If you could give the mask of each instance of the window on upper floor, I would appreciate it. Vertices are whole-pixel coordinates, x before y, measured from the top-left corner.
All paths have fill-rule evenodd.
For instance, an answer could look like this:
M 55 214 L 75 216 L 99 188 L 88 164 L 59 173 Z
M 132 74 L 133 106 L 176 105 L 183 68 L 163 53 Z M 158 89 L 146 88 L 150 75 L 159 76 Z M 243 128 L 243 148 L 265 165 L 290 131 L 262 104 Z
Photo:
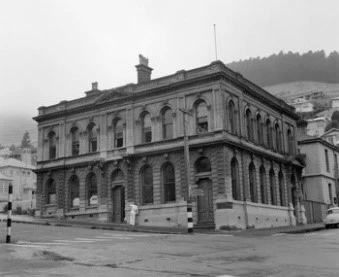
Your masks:
M 327 172 L 330 172 L 329 158 L 328 154 L 328 150 L 326 148 L 325 151 L 325 155 L 326 169 Z
M 228 106 L 228 118 L 229 126 L 229 131 L 233 134 L 237 134 L 237 121 L 236 110 L 235 105 L 233 101 L 229 101 Z
M 288 129 L 287 132 L 287 144 L 288 150 L 287 148 L 287 153 L 292 154 L 294 153 L 294 142 L 293 135 L 291 129 Z
M 52 132 L 49 132 L 48 136 L 49 150 L 49 159 L 55 159 L 56 157 L 56 135 L 54 131 L 50 131 Z
M 72 146 L 71 144 L 72 149 L 71 150 L 72 152 L 72 156 L 76 156 L 79 155 L 80 146 L 79 137 L 79 131 L 77 127 L 73 127 L 70 132 L 71 132 L 71 140 Z
M 282 144 L 281 135 L 281 131 L 280 127 L 278 123 L 276 123 L 275 126 L 275 138 L 276 150 L 279 152 L 283 151 L 282 150 Z
M 273 147 L 272 130 L 271 122 L 268 118 L 266 121 L 266 140 L 267 146 L 268 148 L 272 148 Z
M 119 118 L 115 120 L 113 124 L 113 130 L 114 142 L 114 146 L 115 148 L 119 148 L 124 146 L 124 128 L 122 120 Z
M 89 149 L 89 153 L 93 153 L 98 151 L 98 133 L 96 125 L 93 123 L 91 123 L 88 127 L 88 139 Z
M 147 143 L 152 142 L 152 125 L 151 116 L 150 114 L 146 112 L 141 117 L 141 121 L 142 139 L 142 143 Z
M 164 139 L 172 139 L 173 137 L 173 114 L 171 109 L 169 108 L 164 108 L 161 113 L 162 127 L 163 140 Z
M 263 134 L 262 119 L 260 115 L 261 114 L 258 114 L 256 119 L 256 123 L 257 137 L 258 143 L 262 145 L 263 143 Z
M 208 111 L 207 107 L 206 102 L 202 101 L 198 101 L 195 106 L 196 116 L 196 130 L 199 134 L 208 132 Z
M 253 139 L 253 133 L 252 116 L 251 112 L 248 108 L 245 113 L 245 120 L 247 136 L 248 140 L 252 141 Z

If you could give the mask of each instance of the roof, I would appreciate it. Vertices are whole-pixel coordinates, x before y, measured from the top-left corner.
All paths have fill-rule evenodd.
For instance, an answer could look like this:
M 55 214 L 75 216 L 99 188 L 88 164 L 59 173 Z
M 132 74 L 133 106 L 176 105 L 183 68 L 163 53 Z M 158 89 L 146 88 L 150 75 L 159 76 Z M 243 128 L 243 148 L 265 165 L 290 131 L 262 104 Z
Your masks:
M 16 167 L 30 169 L 35 169 L 35 167 L 33 165 L 27 164 L 23 162 L 13 158 L 1 158 L 0 156 L 0 167 Z
M 300 140 L 298 140 L 298 145 L 310 144 L 315 143 L 320 143 L 338 152 L 339 152 L 339 148 L 336 146 L 328 142 L 322 138 L 320 137 L 310 137 L 312 138 L 307 138 Z
M 339 132 L 339 129 L 335 128 L 331 128 L 331 129 L 322 134 L 320 137 L 324 137 L 331 133 L 338 132 Z
M 0 172 L 0 180 L 6 180 L 10 181 L 13 179 L 11 179 L 4 174 L 5 173 Z

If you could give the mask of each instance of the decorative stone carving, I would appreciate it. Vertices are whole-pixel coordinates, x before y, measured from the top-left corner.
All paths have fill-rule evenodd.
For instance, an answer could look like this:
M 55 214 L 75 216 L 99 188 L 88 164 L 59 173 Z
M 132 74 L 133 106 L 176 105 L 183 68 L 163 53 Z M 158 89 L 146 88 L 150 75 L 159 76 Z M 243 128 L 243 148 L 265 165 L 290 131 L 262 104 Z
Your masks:
M 164 160 L 167 161 L 169 160 L 169 156 L 166 152 L 163 156 Z

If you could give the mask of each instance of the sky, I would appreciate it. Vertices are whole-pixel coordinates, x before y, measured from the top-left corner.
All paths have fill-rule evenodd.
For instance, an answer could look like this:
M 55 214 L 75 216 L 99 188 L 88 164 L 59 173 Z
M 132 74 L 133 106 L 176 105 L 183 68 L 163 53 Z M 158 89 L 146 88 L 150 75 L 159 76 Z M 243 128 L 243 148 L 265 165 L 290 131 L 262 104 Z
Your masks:
M 169 0 L 127 0 L 121 1 L 107 0 L 0 0 L 1 5 L 0 14 L 0 117 L 5 118 L 17 116 L 24 116 L 30 119 L 37 114 L 37 107 L 56 104 L 63 100 L 68 100 L 83 97 L 85 91 L 90 90 L 92 82 L 97 81 L 101 90 L 136 82 L 137 76 L 135 66 L 138 62 L 138 55 L 142 54 L 149 59 L 149 64 L 153 69 L 152 78 L 162 77 L 183 69 L 190 69 L 209 64 L 215 59 L 214 23 L 216 27 L 216 40 L 218 59 L 226 63 L 252 57 L 264 57 L 282 51 L 289 51 L 302 53 L 324 49 L 328 55 L 333 50 L 339 51 L 339 1 L 335 0 L 204 0 Z M 0 134 L 6 132 L 4 125 L 0 123 Z

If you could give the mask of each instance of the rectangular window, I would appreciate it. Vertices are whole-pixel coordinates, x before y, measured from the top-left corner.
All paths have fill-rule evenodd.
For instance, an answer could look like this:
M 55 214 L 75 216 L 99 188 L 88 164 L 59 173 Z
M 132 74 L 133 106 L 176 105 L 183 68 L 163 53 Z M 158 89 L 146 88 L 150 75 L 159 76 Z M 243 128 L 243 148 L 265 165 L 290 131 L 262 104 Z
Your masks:
M 49 151 L 49 159 L 55 159 L 56 157 L 56 146 L 50 146 Z
M 327 172 L 330 172 L 329 159 L 328 155 L 328 151 L 329 150 L 325 149 L 325 153 L 326 167 Z
M 76 156 L 79 155 L 79 143 L 80 142 L 76 141 L 72 143 L 72 156 Z
M 123 147 L 123 134 L 122 132 L 120 133 L 116 133 L 115 136 L 115 147 L 118 148 Z
M 152 136 L 151 127 L 147 128 L 145 128 L 144 131 L 144 142 L 147 143 L 151 142 L 152 140 Z
M 90 151 L 91 153 L 96 152 L 97 152 L 97 140 L 96 139 L 92 139 L 90 142 Z

